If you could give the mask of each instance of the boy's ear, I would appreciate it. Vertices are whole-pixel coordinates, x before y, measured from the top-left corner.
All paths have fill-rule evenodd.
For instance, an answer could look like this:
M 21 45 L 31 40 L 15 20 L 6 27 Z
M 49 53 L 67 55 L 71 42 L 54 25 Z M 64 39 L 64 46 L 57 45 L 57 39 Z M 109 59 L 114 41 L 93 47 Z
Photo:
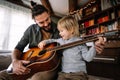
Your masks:
M 70 32 L 73 34 L 74 32 L 73 28 Z

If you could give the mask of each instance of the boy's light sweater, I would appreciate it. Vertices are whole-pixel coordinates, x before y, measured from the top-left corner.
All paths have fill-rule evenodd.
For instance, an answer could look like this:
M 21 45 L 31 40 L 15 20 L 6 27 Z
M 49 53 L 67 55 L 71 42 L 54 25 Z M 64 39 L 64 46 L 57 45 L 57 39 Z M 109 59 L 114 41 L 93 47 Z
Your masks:
M 66 50 L 63 50 L 62 65 L 62 72 L 68 73 L 73 72 L 78 72 L 82 71 L 86 73 L 87 71 L 86 70 L 86 66 L 85 61 L 89 62 L 90 61 L 93 59 L 96 54 L 96 49 L 95 51 L 94 44 L 88 51 L 88 47 L 84 44 L 80 44 L 82 45 L 79 45 L 65 49 Z M 81 40 L 81 38 L 75 37 L 70 38 L 72 39 L 66 40 L 61 39 L 63 38 L 57 39 L 53 39 L 45 40 L 46 44 L 52 43 L 53 42 L 57 42 L 61 45 L 67 44 L 73 42 L 78 41 L 76 40 Z

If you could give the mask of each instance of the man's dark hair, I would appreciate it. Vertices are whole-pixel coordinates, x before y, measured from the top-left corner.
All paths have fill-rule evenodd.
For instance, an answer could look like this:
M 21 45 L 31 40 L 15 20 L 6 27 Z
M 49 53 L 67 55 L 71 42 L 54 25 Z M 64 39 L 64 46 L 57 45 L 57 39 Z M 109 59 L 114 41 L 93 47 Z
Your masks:
M 31 8 L 32 12 L 32 17 L 34 20 L 34 17 L 41 14 L 45 12 L 49 12 L 48 11 L 43 5 L 37 4 L 35 2 L 31 1 L 32 10 Z

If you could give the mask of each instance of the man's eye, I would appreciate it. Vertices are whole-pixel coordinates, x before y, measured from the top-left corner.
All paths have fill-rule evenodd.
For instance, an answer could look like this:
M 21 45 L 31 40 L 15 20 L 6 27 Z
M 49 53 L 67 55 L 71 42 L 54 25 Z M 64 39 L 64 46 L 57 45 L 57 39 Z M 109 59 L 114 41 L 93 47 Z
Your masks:
M 48 18 L 45 20 L 48 21 Z
M 43 22 L 39 22 L 39 24 L 43 24 Z

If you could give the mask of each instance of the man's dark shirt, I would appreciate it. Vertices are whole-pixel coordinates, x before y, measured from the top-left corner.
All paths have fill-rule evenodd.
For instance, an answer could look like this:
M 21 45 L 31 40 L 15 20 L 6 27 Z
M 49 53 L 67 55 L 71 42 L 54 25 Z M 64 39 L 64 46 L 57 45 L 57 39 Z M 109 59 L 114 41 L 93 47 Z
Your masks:
M 41 29 L 37 24 L 32 24 L 34 25 L 29 26 L 26 31 L 25 31 L 23 36 L 16 46 L 15 48 L 21 51 L 23 51 L 25 47 L 29 44 L 29 48 L 36 47 L 37 47 L 38 43 L 42 40 L 42 37 L 44 34 L 42 36 Z M 59 38 L 59 33 L 57 29 L 57 25 L 56 24 L 52 22 L 51 24 L 52 30 L 50 33 L 51 33 L 50 38 L 54 38 L 55 39 Z

